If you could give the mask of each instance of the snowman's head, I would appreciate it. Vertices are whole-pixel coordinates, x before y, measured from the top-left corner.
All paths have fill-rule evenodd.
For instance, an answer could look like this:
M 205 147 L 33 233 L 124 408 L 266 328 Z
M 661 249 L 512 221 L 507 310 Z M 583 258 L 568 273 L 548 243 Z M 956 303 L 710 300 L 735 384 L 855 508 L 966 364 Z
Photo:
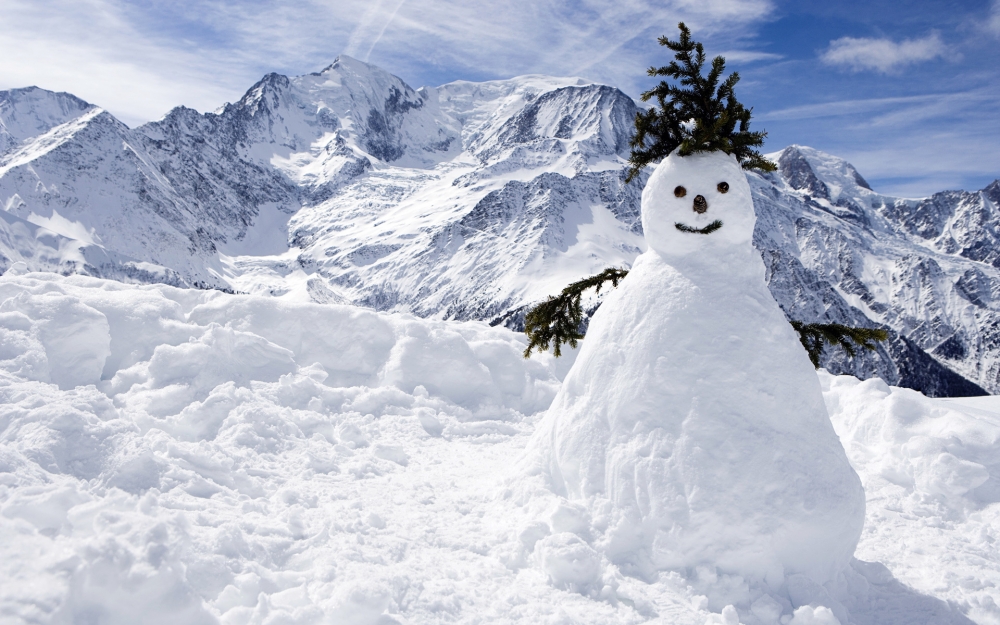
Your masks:
M 681 157 L 673 153 L 658 165 L 649 179 L 642 194 L 641 205 L 642 224 L 647 245 L 662 256 L 672 258 L 742 247 L 751 248 L 755 219 L 749 185 L 742 169 L 735 157 L 718 151 Z

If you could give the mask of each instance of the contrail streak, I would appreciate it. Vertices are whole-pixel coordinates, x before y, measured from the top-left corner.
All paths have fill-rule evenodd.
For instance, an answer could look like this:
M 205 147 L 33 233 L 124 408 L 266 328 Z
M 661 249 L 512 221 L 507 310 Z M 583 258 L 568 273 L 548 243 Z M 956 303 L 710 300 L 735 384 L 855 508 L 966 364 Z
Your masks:
M 399 2 L 381 29 L 378 35 L 371 44 L 363 60 L 368 62 L 371 53 L 378 42 L 379 42 L 387 28 L 394 19 L 401 7 L 405 4 L 406 0 L 400 0 Z

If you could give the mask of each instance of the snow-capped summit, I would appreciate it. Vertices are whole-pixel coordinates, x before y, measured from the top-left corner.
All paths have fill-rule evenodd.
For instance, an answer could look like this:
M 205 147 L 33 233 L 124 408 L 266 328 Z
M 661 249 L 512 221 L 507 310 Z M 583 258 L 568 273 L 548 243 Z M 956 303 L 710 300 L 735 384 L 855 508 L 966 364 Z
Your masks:
M 575 168 L 583 171 L 603 160 L 615 161 L 617 157 L 627 157 L 631 126 L 637 109 L 633 101 L 617 89 L 600 85 L 572 85 L 558 87 L 542 93 L 525 92 L 515 95 L 520 107 L 516 114 L 506 116 L 501 112 L 510 106 L 510 102 L 502 102 L 493 115 L 477 128 L 469 139 L 467 149 L 487 165 L 510 160 L 525 160 L 557 167 L 560 161 L 565 161 L 571 172 Z
M 249 90 L 237 103 L 227 105 L 219 113 L 220 122 L 235 132 L 234 138 L 250 156 L 267 165 L 273 158 L 288 159 L 287 170 L 307 168 L 305 162 L 318 160 L 349 145 L 359 154 L 399 166 L 429 167 L 448 155 L 453 143 L 458 147 L 457 128 L 450 127 L 426 106 L 427 100 L 398 78 L 376 67 L 346 56 L 342 56 L 321 72 L 290 78 L 273 73 L 266 76 Z
M 842 196 L 854 197 L 866 190 L 874 195 L 870 186 L 853 166 L 844 160 L 806 146 L 792 145 L 778 152 L 766 155 L 769 159 L 778 164 L 781 177 L 794 189 L 807 192 L 816 197 L 820 197 L 836 203 Z
M 71 94 L 61 92 L 55 93 L 34 87 L 0 91 L 0 155 L 27 140 L 45 133 L 54 127 L 69 121 L 95 107 Z
M 210 233 L 215 229 L 209 224 L 201 224 L 188 203 L 169 183 L 149 157 L 136 134 L 104 110 L 96 107 L 85 107 L 77 116 L 23 141 L 0 158 L 0 179 L 6 211 L 52 233 L 79 242 L 73 247 L 97 245 L 129 262 L 129 266 L 112 269 L 109 275 L 124 276 L 146 272 L 151 276 L 206 275 L 210 270 L 215 250 Z M 57 267 L 47 267 L 61 272 L 86 271 L 88 263 L 74 253 L 58 255 Z M 137 262 L 156 267 L 150 271 L 137 271 Z M 65 100 L 58 93 L 49 98 L 55 103 Z M 28 260 L 38 255 L 29 251 L 27 256 L 17 260 Z

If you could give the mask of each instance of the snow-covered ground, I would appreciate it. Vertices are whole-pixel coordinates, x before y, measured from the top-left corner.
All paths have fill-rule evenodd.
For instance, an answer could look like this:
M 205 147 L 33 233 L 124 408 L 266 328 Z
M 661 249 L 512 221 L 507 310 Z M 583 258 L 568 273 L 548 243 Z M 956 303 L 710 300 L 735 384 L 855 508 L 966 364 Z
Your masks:
M 865 486 L 868 507 L 864 534 L 850 570 L 827 589 L 789 585 L 777 599 L 709 567 L 660 574 L 653 580 L 625 576 L 591 547 L 580 504 L 519 486 L 515 468 L 536 424 L 552 399 L 573 358 L 523 357 L 524 337 L 483 323 L 434 321 L 349 307 L 44 274 L 0 277 L 0 623 L 327 623 L 401 625 L 432 623 L 691 623 L 833 625 L 838 617 L 824 606 L 836 604 L 841 623 L 1000 623 L 1000 398 L 931 400 L 913 391 L 819 373 L 834 426 Z

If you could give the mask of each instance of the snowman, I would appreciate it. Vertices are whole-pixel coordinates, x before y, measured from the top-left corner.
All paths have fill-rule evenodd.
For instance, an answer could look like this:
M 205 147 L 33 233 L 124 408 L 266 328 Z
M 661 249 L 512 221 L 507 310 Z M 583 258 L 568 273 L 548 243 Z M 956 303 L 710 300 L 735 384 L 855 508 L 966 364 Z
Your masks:
M 692 570 L 703 565 L 778 588 L 789 575 L 802 574 L 820 585 L 834 578 L 851 559 L 862 531 L 865 506 L 864 491 L 829 420 L 817 376 L 796 335 L 765 285 L 765 267 L 751 243 L 755 222 L 749 184 L 737 158 L 718 150 L 681 156 L 675 151 L 655 168 L 641 196 L 642 223 L 648 250 L 638 257 L 623 283 L 609 294 L 592 319 L 578 356 L 532 442 L 543 472 L 554 492 L 588 506 L 601 537 L 594 544 L 623 569 L 648 578 L 663 570 Z

